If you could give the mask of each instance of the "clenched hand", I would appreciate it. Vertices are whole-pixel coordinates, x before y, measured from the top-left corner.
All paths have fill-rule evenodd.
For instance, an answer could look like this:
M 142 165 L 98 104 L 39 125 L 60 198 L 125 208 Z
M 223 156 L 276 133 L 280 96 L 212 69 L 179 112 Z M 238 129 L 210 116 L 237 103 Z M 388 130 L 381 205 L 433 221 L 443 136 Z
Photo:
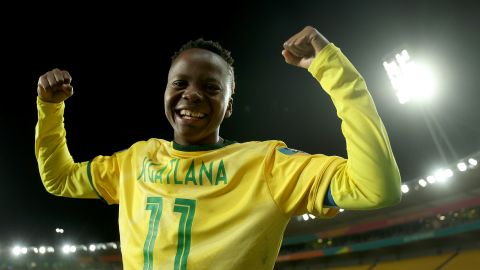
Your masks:
M 56 68 L 40 76 L 38 82 L 37 91 L 39 98 L 43 101 L 53 103 L 58 103 L 62 102 L 68 98 L 73 95 L 73 88 L 71 85 L 72 78 L 68 72 L 68 71 L 61 70 Z
M 291 37 L 283 44 L 284 49 L 282 53 L 287 63 L 295 66 L 307 69 L 310 65 L 316 56 L 329 42 L 323 35 L 318 32 L 318 30 L 310 26 L 306 26 L 304 29 Z

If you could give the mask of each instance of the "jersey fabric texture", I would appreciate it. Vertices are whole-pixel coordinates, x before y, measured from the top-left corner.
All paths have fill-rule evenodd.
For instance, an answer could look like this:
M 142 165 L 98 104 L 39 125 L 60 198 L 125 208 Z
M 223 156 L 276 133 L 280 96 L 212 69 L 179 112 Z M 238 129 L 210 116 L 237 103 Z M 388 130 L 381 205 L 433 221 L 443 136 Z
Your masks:
M 68 151 L 63 121 L 64 103 L 53 104 L 44 102 L 37 98 L 38 117 L 35 151 L 43 184 L 51 194 L 77 198 L 100 198 L 111 204 L 119 204 L 119 224 L 122 256 L 125 269 L 273 269 L 287 223 L 292 216 L 307 213 L 322 217 L 333 217 L 338 209 L 325 207 L 323 203 L 328 189 L 338 207 L 349 209 L 368 209 L 384 207 L 400 200 L 400 177 L 384 127 L 362 77 L 337 47 L 330 43 L 317 56 L 308 70 L 314 76 L 332 99 L 342 123 L 342 131 L 346 139 L 348 158 L 318 154 L 309 154 L 289 148 L 281 140 L 242 142 L 227 141 L 221 144 L 197 146 L 184 146 L 160 139 L 137 142 L 128 149 L 109 156 L 97 156 L 92 161 L 75 163 Z

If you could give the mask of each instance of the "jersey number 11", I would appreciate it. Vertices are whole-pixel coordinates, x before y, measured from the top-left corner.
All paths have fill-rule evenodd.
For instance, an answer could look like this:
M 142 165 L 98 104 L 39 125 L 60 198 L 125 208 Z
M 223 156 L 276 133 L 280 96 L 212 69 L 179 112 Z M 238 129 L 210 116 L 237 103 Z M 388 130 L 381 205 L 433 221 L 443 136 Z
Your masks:
M 178 231 L 178 239 L 177 250 L 174 263 L 174 270 L 185 270 L 187 265 L 187 261 L 190 249 L 192 224 L 195 212 L 196 202 L 195 200 L 176 198 L 173 211 L 181 214 Z M 144 270 L 153 270 L 153 253 L 155 241 L 158 234 L 158 227 L 162 212 L 163 202 L 163 197 L 147 197 L 147 201 L 146 210 L 151 211 L 150 216 L 148 234 L 144 246 Z

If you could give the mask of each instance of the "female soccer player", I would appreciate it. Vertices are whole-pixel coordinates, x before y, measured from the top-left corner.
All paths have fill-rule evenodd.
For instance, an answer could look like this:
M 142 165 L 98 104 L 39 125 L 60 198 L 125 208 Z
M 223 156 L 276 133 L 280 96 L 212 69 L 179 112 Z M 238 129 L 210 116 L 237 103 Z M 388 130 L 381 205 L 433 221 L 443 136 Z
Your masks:
M 55 69 L 41 76 L 38 83 L 38 122 L 36 128 L 36 155 L 42 180 L 47 191 L 55 195 L 79 198 L 100 198 L 111 204 L 119 204 L 119 225 L 124 269 L 272 269 L 279 251 L 284 231 L 291 216 L 308 213 L 321 217 L 333 217 L 340 207 L 346 209 L 373 209 L 396 204 L 401 198 L 399 173 L 385 129 L 362 77 L 338 48 L 312 27 L 308 26 L 284 42 L 282 54 L 288 64 L 308 70 L 331 98 L 342 121 L 342 131 L 347 143 L 348 159 L 320 154 L 309 154 L 288 148 L 283 142 L 276 140 L 240 143 L 222 138 L 219 133 L 221 122 L 232 114 L 232 95 L 235 89 L 233 62 L 229 52 L 213 41 L 198 40 L 187 43 L 173 56 L 164 97 L 165 113 L 174 131 L 174 141 L 152 139 L 135 143 L 128 149 L 109 156 L 98 156 L 89 161 L 75 163 L 67 148 L 63 121 L 64 101 L 73 94 L 72 78 L 67 71 Z

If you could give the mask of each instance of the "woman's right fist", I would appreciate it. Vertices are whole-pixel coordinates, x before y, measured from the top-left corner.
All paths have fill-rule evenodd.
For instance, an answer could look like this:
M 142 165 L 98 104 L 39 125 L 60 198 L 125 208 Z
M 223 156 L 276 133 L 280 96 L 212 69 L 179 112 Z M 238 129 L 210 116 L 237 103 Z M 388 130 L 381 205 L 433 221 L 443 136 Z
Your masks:
M 73 95 L 73 88 L 70 84 L 72 80 L 72 78 L 68 72 L 63 70 L 56 69 L 50 71 L 39 77 L 37 91 L 39 98 L 43 101 L 53 103 L 58 103 L 62 102 L 68 98 Z

